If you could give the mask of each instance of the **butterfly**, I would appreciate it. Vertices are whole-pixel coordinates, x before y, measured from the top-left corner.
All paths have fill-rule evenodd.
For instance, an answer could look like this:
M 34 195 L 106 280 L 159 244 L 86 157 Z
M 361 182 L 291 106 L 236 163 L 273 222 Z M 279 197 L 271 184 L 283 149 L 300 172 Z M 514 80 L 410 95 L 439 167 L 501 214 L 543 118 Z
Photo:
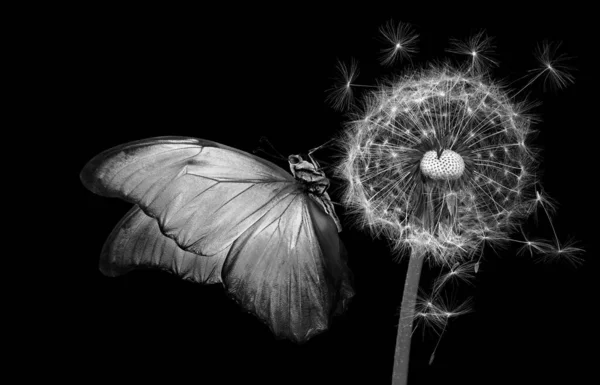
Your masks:
M 291 174 L 271 162 L 246 152 L 211 141 L 186 137 L 157 137 L 124 144 L 102 152 L 87 163 L 79 175 L 85 187 L 96 194 L 107 197 L 117 197 L 135 204 L 116 226 L 104 244 L 100 259 L 100 271 L 107 276 L 119 276 L 137 268 L 161 268 L 185 279 L 204 284 L 221 283 L 229 295 L 243 308 L 268 325 L 275 336 L 301 343 L 328 329 L 333 315 L 342 313 L 353 296 L 352 275 L 347 265 L 344 247 L 338 235 L 341 227 L 328 193 L 329 181 L 309 152 L 308 160 L 299 155 L 289 155 L 288 160 Z

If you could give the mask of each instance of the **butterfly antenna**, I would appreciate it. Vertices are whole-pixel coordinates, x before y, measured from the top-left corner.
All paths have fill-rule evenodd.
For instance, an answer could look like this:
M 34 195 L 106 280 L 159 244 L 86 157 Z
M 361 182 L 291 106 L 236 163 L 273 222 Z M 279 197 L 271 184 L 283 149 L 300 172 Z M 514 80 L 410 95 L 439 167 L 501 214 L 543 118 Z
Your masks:
M 261 152 L 270 157 L 276 159 L 281 160 L 287 162 L 288 158 L 283 156 L 271 143 L 265 136 L 262 136 L 259 140 L 259 141 L 262 145 L 266 144 L 271 152 L 265 150 L 264 148 L 260 147 L 253 151 L 254 153 Z
M 310 155 L 315 152 L 322 148 L 334 140 L 333 138 L 332 138 L 319 146 L 310 150 L 309 150 L 308 154 Z
M 324 147 L 334 140 L 333 138 L 325 142 L 319 146 L 308 151 L 308 156 L 312 163 L 319 168 L 320 168 L 319 162 L 316 162 L 312 156 L 313 153 Z M 321 163 L 325 164 L 327 167 L 330 163 L 321 161 Z

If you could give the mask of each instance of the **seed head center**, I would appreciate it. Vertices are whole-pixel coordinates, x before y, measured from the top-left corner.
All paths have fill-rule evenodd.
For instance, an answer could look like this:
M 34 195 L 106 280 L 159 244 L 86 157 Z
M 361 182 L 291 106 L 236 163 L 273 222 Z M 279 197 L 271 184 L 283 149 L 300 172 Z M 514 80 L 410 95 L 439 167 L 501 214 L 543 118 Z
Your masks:
M 452 180 L 459 179 L 463 174 L 465 167 L 464 161 L 461 155 L 449 149 L 445 149 L 442 151 L 429 150 L 423 156 L 420 164 L 420 168 L 423 174 L 428 177 L 435 180 Z

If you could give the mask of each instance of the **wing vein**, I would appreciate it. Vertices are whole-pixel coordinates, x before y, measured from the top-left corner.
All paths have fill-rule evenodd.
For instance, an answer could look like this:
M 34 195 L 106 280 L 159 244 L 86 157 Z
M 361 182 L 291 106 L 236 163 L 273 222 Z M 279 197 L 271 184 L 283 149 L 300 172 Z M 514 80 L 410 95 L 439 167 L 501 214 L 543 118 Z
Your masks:
M 149 151 L 147 154 L 141 155 L 136 155 L 136 160 L 133 162 L 125 164 L 116 171 L 108 182 L 112 184 L 113 180 L 125 169 L 133 166 L 137 166 L 142 160 L 150 157 L 154 158 L 158 156 L 163 155 L 169 152 L 186 150 L 192 148 L 198 147 L 198 145 L 192 145 L 188 147 L 181 147 L 170 149 L 166 149 L 163 151 L 157 152 L 153 152 Z M 192 158 L 197 156 L 201 153 L 205 146 L 200 146 L 197 153 L 194 155 L 187 158 Z M 119 154 L 119 153 L 111 155 L 111 158 Z M 124 153 L 124 148 L 122 148 L 120 153 Z

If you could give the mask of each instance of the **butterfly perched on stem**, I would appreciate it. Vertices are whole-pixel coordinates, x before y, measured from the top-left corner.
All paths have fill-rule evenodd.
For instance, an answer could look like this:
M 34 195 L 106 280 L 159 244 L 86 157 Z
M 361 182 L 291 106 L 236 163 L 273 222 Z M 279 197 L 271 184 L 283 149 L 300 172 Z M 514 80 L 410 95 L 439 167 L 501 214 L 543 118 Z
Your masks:
M 267 324 L 277 337 L 303 342 L 329 328 L 332 316 L 343 311 L 354 293 L 351 284 L 351 273 L 346 264 L 345 250 L 338 234 L 341 228 L 327 192 L 329 181 L 309 153 L 308 161 L 298 154 L 288 157 L 291 174 L 271 162 L 237 149 L 206 140 L 182 137 L 157 137 L 124 144 L 105 151 L 93 158 L 81 171 L 80 178 L 86 188 L 99 195 L 120 198 L 135 204 L 116 226 L 105 243 L 101 253 L 100 269 L 106 276 L 118 276 L 136 268 L 149 267 L 159 268 L 176 274 L 184 279 L 204 284 L 222 283 L 227 292 L 245 309 Z

